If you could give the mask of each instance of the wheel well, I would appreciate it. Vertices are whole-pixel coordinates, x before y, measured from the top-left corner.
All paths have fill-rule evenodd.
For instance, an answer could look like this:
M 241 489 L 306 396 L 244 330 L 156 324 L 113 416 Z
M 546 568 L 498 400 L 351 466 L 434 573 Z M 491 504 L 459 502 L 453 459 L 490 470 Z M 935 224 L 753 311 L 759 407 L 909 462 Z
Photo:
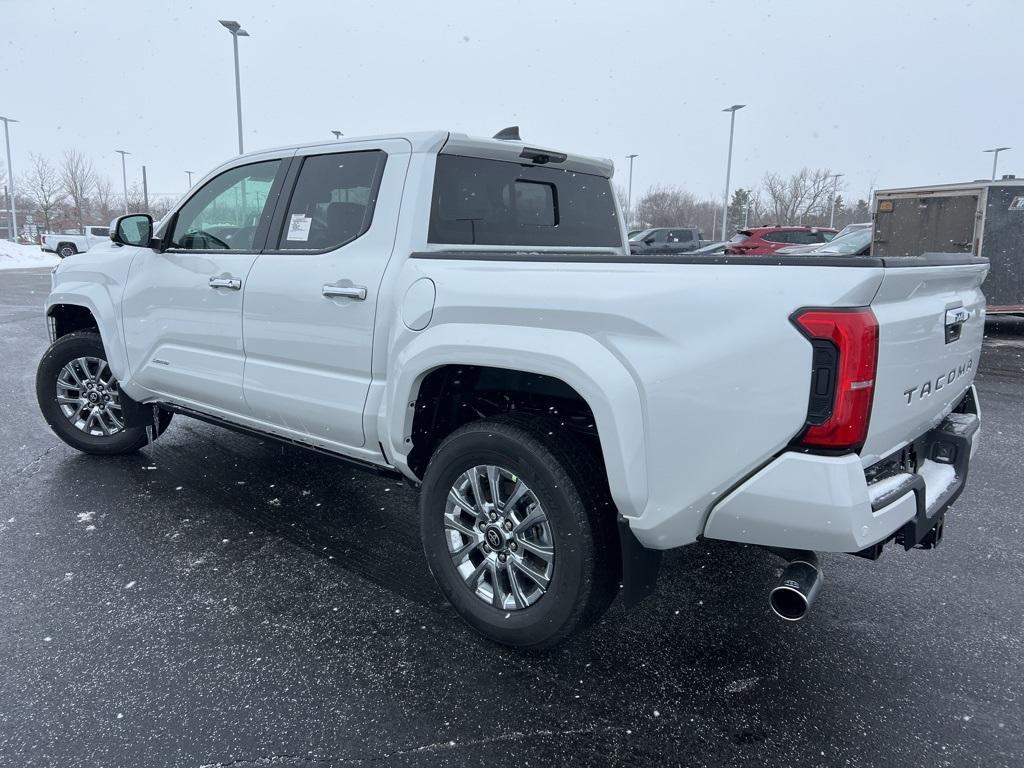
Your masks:
M 414 404 L 415 410 L 411 434 L 412 448 L 408 458 L 409 466 L 418 477 L 422 478 L 430 458 L 441 441 L 454 430 L 469 422 L 505 413 L 532 413 L 557 419 L 559 424 L 583 436 L 601 456 L 599 437 L 592 410 L 575 389 L 559 379 L 544 375 L 509 369 L 469 365 L 447 365 L 430 372 L 423 380 Z
M 49 310 L 48 314 L 53 340 L 57 339 L 74 332 L 86 330 L 99 330 L 97 322 L 89 309 L 81 306 L 60 304 L 53 307 Z
M 66 245 L 70 246 L 77 251 L 77 246 L 73 242 L 65 241 L 60 241 L 57 246 L 58 251 L 62 247 Z

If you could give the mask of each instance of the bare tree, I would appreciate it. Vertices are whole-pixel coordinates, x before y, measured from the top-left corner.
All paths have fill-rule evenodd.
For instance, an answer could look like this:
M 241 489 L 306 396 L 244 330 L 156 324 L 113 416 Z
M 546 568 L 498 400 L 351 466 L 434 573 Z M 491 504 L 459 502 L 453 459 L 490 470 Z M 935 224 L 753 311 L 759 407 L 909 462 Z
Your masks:
M 65 202 L 65 196 L 59 172 L 43 157 L 32 153 L 30 157 L 30 167 L 21 177 L 19 184 L 19 192 L 25 196 L 36 211 L 43 216 L 45 230 L 49 232 L 52 221 L 56 218 Z
M 91 160 L 87 158 L 75 149 L 65 151 L 61 166 L 61 180 L 64 190 L 71 201 L 79 227 L 84 227 L 84 216 L 87 210 L 90 196 L 96 186 L 96 174 Z
M 708 199 L 700 199 L 694 194 L 676 187 L 666 186 L 652 186 L 634 204 L 635 211 L 633 217 L 635 225 L 645 227 L 696 226 L 703 236 L 714 232 L 721 206 L 720 202 Z
M 142 212 L 147 210 L 145 198 L 142 187 L 139 183 L 135 183 L 128 189 L 127 206 L 128 210 L 134 212 Z
M 693 194 L 677 187 L 665 186 L 653 186 L 636 202 L 636 212 L 634 218 L 645 227 L 683 226 L 691 223 L 699 203 Z
M 827 221 L 830 206 L 833 181 L 831 171 L 827 169 L 812 170 L 805 168 L 788 178 L 772 173 L 766 173 L 763 182 L 764 191 L 767 197 L 768 208 L 767 213 L 774 218 L 774 224 L 785 225 L 819 223 L 822 218 Z
M 172 208 L 176 202 L 175 198 L 163 196 L 150 200 L 150 212 L 156 221 L 163 219 Z
M 95 178 L 92 206 L 94 213 L 103 224 L 110 221 L 117 215 L 116 200 L 112 183 L 108 177 L 97 174 Z

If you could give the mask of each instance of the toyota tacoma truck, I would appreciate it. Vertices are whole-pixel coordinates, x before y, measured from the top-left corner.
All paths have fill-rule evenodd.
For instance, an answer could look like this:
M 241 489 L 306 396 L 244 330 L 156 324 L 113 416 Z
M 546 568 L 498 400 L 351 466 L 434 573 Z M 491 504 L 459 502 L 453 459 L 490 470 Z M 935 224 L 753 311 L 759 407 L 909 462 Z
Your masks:
M 109 228 L 105 226 L 91 226 L 85 226 L 80 232 L 47 233 L 42 235 L 40 244 L 41 250 L 48 252 L 55 253 L 63 259 L 79 253 L 85 252 L 95 245 L 109 241 Z
M 654 587 L 661 552 L 708 538 L 761 546 L 788 560 L 780 582 L 766 589 L 772 609 L 784 619 L 801 619 L 822 585 L 818 553 L 848 553 L 874 559 L 886 548 L 927 549 L 940 543 L 948 508 L 962 491 L 978 441 L 979 405 L 973 383 L 983 342 L 985 260 L 969 254 L 924 254 L 912 257 L 631 255 L 611 181 L 612 163 L 518 141 L 430 132 L 289 147 L 236 157 L 207 175 L 157 228 L 145 214 L 122 216 L 112 228 L 110 242 L 56 266 L 45 307 L 52 343 L 38 366 L 37 395 L 44 419 L 62 440 L 85 453 L 109 455 L 136 451 L 159 437 L 176 414 L 310 448 L 419 486 L 419 523 L 425 558 L 442 592 L 465 620 L 489 639 L 519 647 L 549 647 L 600 617 L 617 593 L 632 604 Z

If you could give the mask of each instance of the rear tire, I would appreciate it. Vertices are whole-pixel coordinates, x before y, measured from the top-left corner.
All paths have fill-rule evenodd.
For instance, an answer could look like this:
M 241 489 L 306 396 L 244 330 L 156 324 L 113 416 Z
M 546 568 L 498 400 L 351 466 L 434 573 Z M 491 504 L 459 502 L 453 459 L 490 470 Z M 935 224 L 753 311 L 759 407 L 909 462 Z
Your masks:
M 46 351 L 37 368 L 36 393 L 42 415 L 56 435 L 67 444 L 82 452 L 100 455 L 118 455 L 131 453 L 146 445 L 149 441 L 145 427 L 125 427 L 119 404 L 121 396 L 119 384 L 107 367 L 106 355 L 100 336 L 93 332 L 77 332 L 61 337 Z M 173 414 L 162 410 L 159 421 L 159 434 L 165 430 Z
M 421 536 L 428 565 L 443 593 L 466 622 L 487 638 L 509 646 L 536 649 L 550 648 L 602 616 L 616 594 L 620 570 L 615 524 L 616 513 L 608 492 L 601 459 L 575 434 L 552 420 L 532 416 L 510 415 L 465 424 L 442 441 L 428 464 L 420 497 Z
M 60 258 L 64 259 L 76 254 L 78 252 L 76 247 L 72 244 L 64 243 L 59 246 L 57 251 Z

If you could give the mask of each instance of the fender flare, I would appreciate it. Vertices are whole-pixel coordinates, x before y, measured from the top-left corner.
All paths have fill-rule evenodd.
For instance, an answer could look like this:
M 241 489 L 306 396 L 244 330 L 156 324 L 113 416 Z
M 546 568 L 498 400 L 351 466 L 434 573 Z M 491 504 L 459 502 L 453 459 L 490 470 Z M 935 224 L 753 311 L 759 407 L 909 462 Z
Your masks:
M 444 365 L 474 365 L 511 369 L 551 376 L 572 387 L 587 403 L 594 414 L 612 498 L 622 515 L 639 516 L 648 500 L 643 401 L 633 375 L 615 355 L 593 337 L 576 331 L 497 325 L 442 324 L 416 334 L 408 343 L 394 351 L 381 408 L 378 414 L 378 433 L 386 438 L 388 454 L 405 476 L 415 477 L 408 465 L 414 407 L 421 383 L 428 373 Z
M 116 310 L 102 285 L 91 283 L 78 283 L 72 284 L 62 283 L 60 289 L 50 294 L 45 303 L 45 314 L 48 319 L 57 305 L 70 305 L 83 307 L 89 310 L 96 322 L 112 373 L 122 386 L 129 378 L 130 370 L 125 345 Z M 125 388 L 129 396 L 133 396 L 129 388 Z

